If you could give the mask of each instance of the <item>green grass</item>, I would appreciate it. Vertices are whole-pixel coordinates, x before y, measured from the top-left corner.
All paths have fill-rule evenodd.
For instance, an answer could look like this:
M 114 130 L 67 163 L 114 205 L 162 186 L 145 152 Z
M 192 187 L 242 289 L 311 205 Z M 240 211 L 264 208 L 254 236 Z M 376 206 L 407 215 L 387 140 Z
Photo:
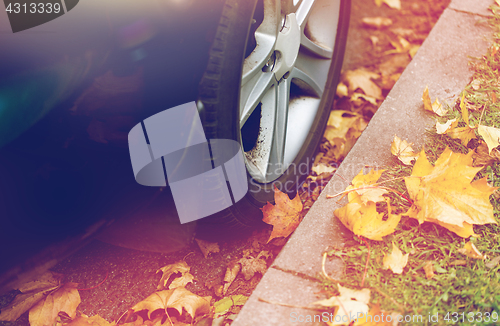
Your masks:
M 396 213 L 404 213 L 395 233 L 385 237 L 383 241 L 369 241 L 370 253 L 364 286 L 372 289 L 371 304 L 379 304 L 381 310 L 388 312 L 397 312 L 405 316 L 422 316 L 422 320 L 400 323 L 408 325 L 500 325 L 500 264 L 488 266 L 493 258 L 500 256 L 500 226 L 494 224 L 475 226 L 473 231 L 481 237 L 464 239 L 441 226 L 425 222 L 421 225 L 414 219 L 403 216 L 411 205 L 403 196 L 390 193 L 391 206 L 396 206 Z M 472 61 L 471 65 L 475 71 L 472 82 L 464 90 L 470 125 L 475 126 L 479 124 L 500 128 L 500 7 L 494 7 L 490 24 L 495 30 L 493 45 L 485 56 Z M 340 257 L 345 262 L 345 271 L 342 285 L 352 288 L 360 288 L 369 249 L 361 239 L 354 237 L 358 244 L 341 250 L 331 250 L 328 255 Z M 446 135 L 439 135 L 433 130 L 427 130 L 424 148 L 430 162 L 433 164 L 447 146 L 455 152 L 464 154 L 477 147 L 481 138 L 476 132 L 477 139 L 473 139 L 464 147 L 461 142 Z M 392 249 L 392 241 L 405 253 L 410 253 L 408 264 L 400 276 L 382 268 L 383 253 L 389 253 Z M 409 197 L 402 177 L 411 175 L 412 166 L 405 166 L 395 159 L 380 180 L 398 179 L 384 185 L 392 188 Z M 500 162 L 497 161 L 485 167 L 477 174 L 476 178 L 488 177 L 490 185 L 500 188 Z M 474 243 L 480 252 L 488 257 L 484 260 L 478 260 L 467 257 L 457 252 L 469 240 Z M 454 118 L 460 121 L 459 126 L 465 126 L 460 109 L 460 98 L 450 109 L 447 116 L 439 119 L 441 123 Z M 500 190 L 489 197 L 496 220 L 500 222 Z M 426 278 L 423 266 L 429 260 L 433 261 L 435 276 L 431 279 Z M 327 291 L 336 292 L 336 285 L 326 279 L 323 284 Z M 377 205 L 379 212 L 387 211 L 385 202 Z M 491 317 L 486 321 L 485 313 L 497 313 L 496 319 Z M 439 321 L 429 321 L 429 315 L 439 315 Z M 464 265 L 453 265 L 460 260 L 466 261 Z M 480 322 L 479 312 L 483 314 Z

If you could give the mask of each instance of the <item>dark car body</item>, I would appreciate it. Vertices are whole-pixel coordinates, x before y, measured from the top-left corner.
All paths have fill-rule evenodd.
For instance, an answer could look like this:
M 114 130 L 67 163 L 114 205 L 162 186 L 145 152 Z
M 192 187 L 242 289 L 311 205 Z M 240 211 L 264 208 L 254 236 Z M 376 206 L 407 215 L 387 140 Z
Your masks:
M 130 128 L 151 115 L 177 105 L 196 100 L 199 82 L 207 65 L 208 53 L 222 9 L 223 0 L 85 0 L 62 16 L 39 26 L 15 33 L 10 28 L 6 12 L 0 11 L 0 286 L 4 290 L 40 269 L 47 268 L 79 246 L 96 230 L 108 221 L 132 213 L 158 192 L 157 188 L 144 187 L 135 182 L 128 152 L 127 135 Z

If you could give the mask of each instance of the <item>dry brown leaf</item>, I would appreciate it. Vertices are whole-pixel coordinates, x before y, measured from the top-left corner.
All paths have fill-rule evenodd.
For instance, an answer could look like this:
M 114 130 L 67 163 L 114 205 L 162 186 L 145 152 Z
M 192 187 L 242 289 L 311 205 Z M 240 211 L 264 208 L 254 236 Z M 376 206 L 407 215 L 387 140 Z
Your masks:
M 392 25 L 393 21 L 389 18 L 383 17 L 364 17 L 363 19 L 362 17 L 362 22 L 365 26 L 378 29 L 382 27 L 387 27 L 391 25 Z
M 481 140 L 478 146 L 475 150 L 473 157 L 474 166 L 476 167 L 489 165 L 495 162 L 496 161 L 500 161 L 500 155 L 494 155 L 498 153 L 500 153 L 495 148 L 490 156 L 489 151 L 487 145 L 482 141 Z
M 222 291 L 222 295 L 226 295 L 227 292 L 229 288 L 237 276 L 241 269 L 241 265 L 237 262 L 231 262 L 230 264 L 229 262 L 223 281 L 224 283 Z
M 207 257 L 212 253 L 216 253 L 220 252 L 220 249 L 218 244 L 217 243 L 213 243 L 200 239 L 196 239 L 195 237 L 195 240 L 197 243 L 205 258 L 209 258 Z
M 148 311 L 148 317 L 151 318 L 151 313 L 156 310 L 160 309 L 165 310 L 168 308 L 175 308 L 180 315 L 182 315 L 183 307 L 189 315 L 194 318 L 198 315 L 207 314 L 210 310 L 210 302 L 206 299 L 196 295 L 182 287 L 178 287 L 178 288 L 156 292 L 146 298 L 132 307 L 131 310 L 135 312 L 146 310 Z
M 379 7 L 384 3 L 388 5 L 391 8 L 400 10 L 401 8 L 401 4 L 400 0 L 375 0 L 375 4 Z
M 479 135 L 483 138 L 487 145 L 490 153 L 497 147 L 500 146 L 500 130 L 499 128 L 489 127 L 481 125 L 478 126 L 478 131 Z
M 384 222 L 384 213 L 377 213 L 376 203 L 369 201 L 366 205 L 362 202 L 359 195 L 353 193 L 353 199 L 345 206 L 334 211 L 334 215 L 349 229 L 356 235 L 365 237 L 372 240 L 383 241 L 382 237 L 393 233 L 401 218 L 401 215 L 392 214 L 389 200 L 386 200 L 388 205 L 388 218 Z
M 383 265 L 384 269 L 391 269 L 392 272 L 396 274 L 402 274 L 404 267 L 407 265 L 408 261 L 409 253 L 403 255 L 400 249 L 393 243 L 392 244 L 392 250 L 391 254 L 387 255 L 384 252 Z
M 297 194 L 293 200 L 289 199 L 288 195 L 275 188 L 274 191 L 275 206 L 268 202 L 261 210 L 264 216 L 263 221 L 268 224 L 273 225 L 273 229 L 268 242 L 277 237 L 287 237 L 296 229 L 300 222 L 301 217 L 300 213 L 302 212 L 303 206 L 299 195 Z
M 354 290 L 338 285 L 340 295 L 331 297 L 331 298 L 315 302 L 312 304 L 328 307 L 335 307 L 335 317 L 330 319 L 327 325 L 343 325 L 349 322 L 352 322 L 361 316 L 365 315 L 369 312 L 368 304 L 370 300 L 370 290 L 365 288 L 361 290 Z
M 44 299 L 39 301 L 29 312 L 29 318 L 30 326 L 50 326 L 54 324 L 60 311 L 67 313 L 73 319 L 76 315 L 76 309 L 81 301 L 77 288 L 78 283 L 66 283 L 59 289 L 51 293 Z
M 251 279 L 255 274 L 255 273 L 259 273 L 263 276 L 267 269 L 267 264 L 265 260 L 263 260 L 261 255 L 259 254 L 257 258 L 255 258 L 251 256 L 246 256 L 240 259 L 238 262 L 242 267 L 241 271 L 244 277 L 247 281 Z
M 427 279 L 431 279 L 435 276 L 434 271 L 433 261 L 426 261 L 423 268 L 424 268 L 425 274 Z
M 194 279 L 193 275 L 189 273 L 190 268 L 185 261 L 180 261 L 173 264 L 170 264 L 158 269 L 156 273 L 163 272 L 162 277 L 157 287 L 157 290 L 162 290 L 167 288 L 168 281 L 172 275 L 176 273 L 180 273 L 181 275 L 180 277 L 176 277 L 169 286 L 168 289 L 172 289 L 176 287 L 183 287 Z
M 415 218 L 421 223 L 426 221 L 438 224 L 465 238 L 474 235 L 472 224 L 481 224 L 496 223 L 493 214 L 493 208 L 488 198 L 497 188 L 488 186 L 486 178 L 471 182 L 481 167 L 472 168 L 472 160 L 473 150 L 466 155 L 453 152 L 447 147 L 433 166 L 428 162 L 425 152 L 421 152 L 414 166 L 410 177 L 406 177 L 405 181 L 410 197 L 413 201 L 413 205 L 405 215 Z
M 345 72 L 343 80 L 348 84 L 349 93 L 352 94 L 358 89 L 362 90 L 365 94 L 371 97 L 378 99 L 383 99 L 381 90 L 379 86 L 372 81 L 372 79 L 376 79 L 380 77 L 379 74 L 362 69 L 357 69 L 355 70 L 350 70 Z
M 471 258 L 475 259 L 479 259 L 484 260 L 485 258 L 479 251 L 473 243 L 469 241 L 469 242 L 466 243 L 463 248 L 457 250 L 457 252 L 458 252 Z
M 419 154 L 414 152 L 411 146 L 414 143 L 409 143 L 405 140 L 401 140 L 398 136 L 395 135 L 393 141 L 391 145 L 391 153 L 394 155 L 402 162 L 406 165 L 411 165 L 412 161 L 417 159 L 418 155 Z
M 63 274 L 56 273 L 49 271 L 32 281 L 22 284 L 18 289 L 23 293 L 17 295 L 13 301 L 8 306 L 3 308 L 0 314 L 0 320 L 5 321 L 15 321 L 25 312 L 50 293 L 58 288 L 63 277 Z
M 431 100 L 429 96 L 429 91 L 427 86 L 426 85 L 422 98 L 422 100 L 424 104 L 424 109 L 428 111 L 432 112 L 440 116 L 444 116 L 447 112 L 447 110 L 443 108 L 438 99 L 436 98 L 435 102 L 431 104 Z

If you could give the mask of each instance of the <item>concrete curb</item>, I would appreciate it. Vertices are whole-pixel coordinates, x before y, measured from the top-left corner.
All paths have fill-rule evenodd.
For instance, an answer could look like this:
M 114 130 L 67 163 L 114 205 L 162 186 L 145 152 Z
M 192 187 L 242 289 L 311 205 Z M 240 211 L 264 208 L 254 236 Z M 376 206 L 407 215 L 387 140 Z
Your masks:
M 490 14 L 487 8 L 494 3 L 490 0 L 452 0 L 417 53 L 372 119 L 368 126 L 342 164 L 256 288 L 232 325 L 237 326 L 272 325 L 323 325 L 321 322 L 300 322 L 298 316 L 311 316 L 321 314 L 316 311 L 281 306 L 260 301 L 259 297 L 268 301 L 299 306 L 307 306 L 312 302 L 323 299 L 314 293 L 320 291 L 320 284 L 315 280 L 321 271 L 322 254 L 326 247 L 342 246 L 346 238 L 351 237 L 351 233 L 333 216 L 333 211 L 346 203 L 326 198 L 326 194 L 334 194 L 345 190 L 354 176 L 367 166 L 385 166 L 391 161 L 390 145 L 395 134 L 404 139 L 415 144 L 414 148 L 419 149 L 423 143 L 425 130 L 433 124 L 434 118 L 424 111 L 421 99 L 423 91 L 427 84 L 432 101 L 437 97 L 442 102 L 447 102 L 451 104 L 470 81 L 473 73 L 468 67 L 469 57 L 478 57 L 486 53 L 492 33 L 485 21 L 485 17 Z M 340 276 L 343 268 L 340 260 L 328 259 L 325 270 L 333 277 Z

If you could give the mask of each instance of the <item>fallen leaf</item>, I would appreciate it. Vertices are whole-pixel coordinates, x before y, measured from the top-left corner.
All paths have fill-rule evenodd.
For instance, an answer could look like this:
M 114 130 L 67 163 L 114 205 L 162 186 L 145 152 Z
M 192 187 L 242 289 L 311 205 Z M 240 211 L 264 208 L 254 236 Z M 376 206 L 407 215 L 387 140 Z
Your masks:
M 490 154 L 487 146 L 485 142 L 481 141 L 477 147 L 474 152 L 473 158 L 473 162 L 474 162 L 473 166 L 477 167 L 490 165 L 496 161 L 500 161 L 500 155 L 495 155 L 500 152 L 497 151 L 499 150 L 494 149 Z
M 231 262 L 230 264 L 229 262 L 223 281 L 224 283 L 222 291 L 222 295 L 226 294 L 229 288 L 237 276 L 241 269 L 241 265 L 239 263 L 235 262 Z
M 450 265 L 457 266 L 465 265 L 468 263 L 464 260 L 455 260 L 451 262 Z
M 329 325 L 342 325 L 354 321 L 361 316 L 365 315 L 369 312 L 368 304 L 370 300 L 370 290 L 365 288 L 361 290 L 354 290 L 344 287 L 339 284 L 338 286 L 340 294 L 339 296 L 334 296 L 328 299 L 317 301 L 312 304 L 328 307 L 335 307 L 335 317 L 330 319 L 327 323 Z
M 384 213 L 377 213 L 376 202 L 370 201 L 364 204 L 358 194 L 353 194 L 353 199 L 345 206 L 334 211 L 334 215 L 349 229 L 356 235 L 365 237 L 372 240 L 383 241 L 382 237 L 393 233 L 401 218 L 401 215 L 392 214 L 389 201 L 387 199 L 388 209 L 388 218 L 384 222 Z
M 336 171 L 336 168 L 331 166 L 332 165 L 325 164 L 321 163 L 323 164 L 312 165 L 314 166 L 310 169 L 318 175 L 320 175 L 323 173 L 332 173 Z
M 410 52 L 412 45 L 407 40 L 402 37 L 398 37 L 398 42 L 390 41 L 391 45 L 395 48 L 393 50 L 385 51 L 384 53 L 385 55 L 397 53 L 400 54 L 406 53 L 405 54 Z
M 242 268 L 241 271 L 244 277 L 247 281 L 251 279 L 255 274 L 256 273 L 260 273 L 262 276 L 267 270 L 267 264 L 265 260 L 261 259 L 260 255 L 256 258 L 251 256 L 245 256 L 238 261 Z
M 457 126 L 458 122 L 456 119 L 453 119 L 449 120 L 445 123 L 438 123 L 440 122 L 436 121 L 436 133 L 439 134 L 443 134 L 448 132 L 455 128 Z
M 3 321 L 16 321 L 23 313 L 27 311 L 46 296 L 58 288 L 64 275 L 48 271 L 35 280 L 23 284 L 18 288 L 22 293 L 17 295 L 13 301 L 7 306 L 1 309 L 0 320 Z
M 205 258 L 209 258 L 207 257 L 212 253 L 216 253 L 220 252 L 220 249 L 218 244 L 217 243 L 213 243 L 200 239 L 196 239 L 195 237 L 195 240 L 197 243 Z
M 248 299 L 248 297 L 243 295 L 231 295 L 233 296 L 226 297 L 214 303 L 215 313 L 214 319 L 225 314 L 229 312 L 233 307 L 238 306 L 243 306 L 246 302 Z
M 356 176 L 355 176 L 351 182 L 351 185 L 346 188 L 346 191 L 350 191 L 348 195 L 349 202 L 355 198 L 355 194 L 359 195 L 362 202 L 365 204 L 370 201 L 375 202 L 382 201 L 386 199 L 381 195 L 388 193 L 386 189 L 379 187 L 374 186 L 377 182 L 380 177 L 386 170 L 370 170 L 367 174 L 363 174 L 363 168 Z
M 479 251 L 473 243 L 469 241 L 469 242 L 466 243 L 463 248 L 457 250 L 457 252 L 458 252 L 471 258 L 475 259 L 479 259 L 484 260 L 485 258 Z
M 498 256 L 494 258 L 490 261 L 486 263 L 485 264 L 486 267 L 491 269 L 492 268 L 496 267 L 500 262 L 500 256 Z
M 168 308 L 175 308 L 181 316 L 183 307 L 192 318 L 198 315 L 207 314 L 210 310 L 210 302 L 206 299 L 196 295 L 182 287 L 178 287 L 178 288 L 156 292 L 152 294 L 145 299 L 135 305 L 131 309 L 132 311 L 137 312 L 143 310 L 148 310 L 148 317 L 151 318 L 151 313 L 157 309 L 165 310 Z
M 348 88 L 344 83 L 340 82 L 337 86 L 336 95 L 339 97 L 347 97 L 348 95 Z
M 362 99 L 374 105 L 377 105 L 377 99 L 374 97 L 360 93 L 356 93 L 356 91 L 351 97 L 351 101 L 357 101 L 360 99 Z
M 275 206 L 268 202 L 261 210 L 264 216 L 263 221 L 268 224 L 273 225 L 273 229 L 267 243 L 273 239 L 279 237 L 287 237 L 296 229 L 300 222 L 301 214 L 303 207 L 299 194 L 297 194 L 293 200 L 289 199 L 288 195 L 282 192 L 275 187 L 274 192 Z
M 400 0 L 375 0 L 375 4 L 379 7 L 384 3 L 388 5 L 391 8 L 400 10 L 401 8 L 401 4 Z
M 411 165 L 412 161 L 417 159 L 418 155 L 418 154 L 414 152 L 411 146 L 414 143 L 409 143 L 405 140 L 401 140 L 398 136 L 395 135 L 393 141 L 391 145 L 391 153 L 394 155 L 402 162 L 406 165 Z
M 364 17 L 363 19 L 362 17 L 362 22 L 365 26 L 378 29 L 382 27 L 387 27 L 391 25 L 392 25 L 393 21 L 389 18 L 383 17 Z
M 481 167 L 472 167 L 472 160 L 473 150 L 466 154 L 454 153 L 447 147 L 433 166 L 428 161 L 424 151 L 421 152 L 413 168 L 411 176 L 404 179 L 413 204 L 405 215 L 416 218 L 420 224 L 426 221 L 438 224 L 464 238 L 474 235 L 472 224 L 481 224 L 496 223 L 493 214 L 493 208 L 488 198 L 497 188 L 488 186 L 486 178 L 471 182 L 474 177 Z
M 426 261 L 426 262 L 423 267 L 425 272 L 426 277 L 427 279 L 431 279 L 435 276 L 434 271 L 433 261 Z
M 172 264 L 167 265 L 159 269 L 158 269 L 156 273 L 163 272 L 162 277 L 157 287 L 157 290 L 162 290 L 167 288 L 168 281 L 173 274 L 180 273 L 182 276 L 174 278 L 172 282 L 167 289 L 172 289 L 178 287 L 183 287 L 189 283 L 193 281 L 194 277 L 190 272 L 189 274 L 190 268 L 185 261 L 179 261 L 179 262 Z
M 408 261 L 409 253 L 403 255 L 400 249 L 393 243 L 392 244 L 392 250 L 391 254 L 387 255 L 384 252 L 383 265 L 384 269 L 391 269 L 392 272 L 396 274 L 402 274 L 404 267 L 407 265 Z
M 76 315 L 76 309 L 81 301 L 77 288 L 78 283 L 66 283 L 59 289 L 51 293 L 44 299 L 39 301 L 29 312 L 29 318 L 30 326 L 46 326 L 54 324 L 59 313 L 60 312 L 64 312 L 73 319 Z
M 476 138 L 474 129 L 468 126 L 464 126 L 466 127 L 458 127 L 453 129 L 446 133 L 450 136 L 450 137 L 456 139 L 460 139 L 463 146 L 467 146 L 470 140 Z
M 442 107 L 442 106 L 437 98 L 436 99 L 434 103 L 431 103 L 431 100 L 429 96 L 429 91 L 427 86 L 426 85 L 422 98 L 424 105 L 424 109 L 428 111 L 432 112 L 440 116 L 444 116 L 448 111 Z
M 490 153 L 491 153 L 493 149 L 494 149 L 500 145 L 500 130 L 499 128 L 489 127 L 481 125 L 478 126 L 478 131 L 479 135 L 483 138 L 487 145 Z
M 343 80 L 347 82 L 349 91 L 349 93 L 354 93 L 358 89 L 362 90 L 365 94 L 374 98 L 379 99 L 383 99 L 381 90 L 379 86 L 372 81 L 372 79 L 376 79 L 380 77 L 379 74 L 362 69 L 358 69 L 354 70 L 345 71 Z

